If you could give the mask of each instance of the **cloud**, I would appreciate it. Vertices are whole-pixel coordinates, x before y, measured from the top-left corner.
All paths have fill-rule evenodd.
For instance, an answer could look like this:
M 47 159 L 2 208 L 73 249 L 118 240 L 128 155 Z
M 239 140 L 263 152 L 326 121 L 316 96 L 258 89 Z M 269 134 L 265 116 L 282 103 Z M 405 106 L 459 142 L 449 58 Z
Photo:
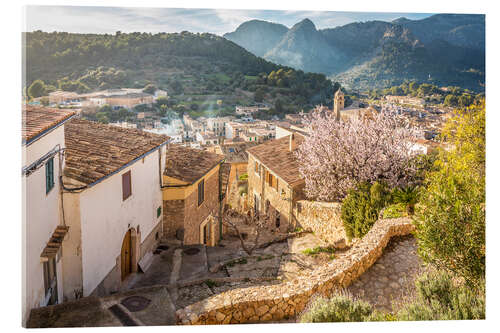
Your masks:
M 377 20 L 384 20 L 389 21 L 402 16 L 412 19 L 423 18 L 431 14 L 397 13 L 373 13 L 351 12 L 313 11 L 243 10 L 215 9 L 152 8 L 114 7 L 68 6 L 26 6 L 26 15 L 25 30 L 62 31 L 80 33 L 113 33 L 119 30 L 123 32 L 178 32 L 186 30 L 193 32 L 208 32 L 220 35 L 235 30 L 241 23 L 253 19 L 265 20 L 286 25 L 290 27 L 303 19 L 310 18 L 319 30 L 358 21 Z

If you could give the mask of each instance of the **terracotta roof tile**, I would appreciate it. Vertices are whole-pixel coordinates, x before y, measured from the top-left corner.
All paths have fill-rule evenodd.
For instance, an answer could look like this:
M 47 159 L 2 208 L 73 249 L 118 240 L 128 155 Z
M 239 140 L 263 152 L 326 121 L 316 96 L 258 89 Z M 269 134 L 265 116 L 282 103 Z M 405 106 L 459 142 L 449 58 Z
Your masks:
M 75 114 L 75 112 L 70 110 L 29 105 L 23 104 L 22 109 L 22 142 L 25 143 L 30 141 L 38 135 L 62 122 Z
M 159 146 L 168 140 L 167 136 L 150 133 L 135 129 L 123 128 L 80 119 L 73 119 L 65 125 L 65 142 L 66 146 L 65 157 L 66 162 L 65 165 L 64 175 L 68 177 L 84 183 L 88 185 L 116 171 L 123 166 L 137 158 Z
M 248 153 L 253 155 L 258 160 L 264 164 L 268 168 L 290 185 L 293 186 L 303 183 L 304 181 L 299 172 L 299 164 L 294 155 L 294 153 L 289 151 L 289 136 L 278 139 L 272 140 L 247 150 Z M 295 134 L 296 146 L 300 145 L 303 141 L 303 137 L 299 134 Z
M 184 181 L 189 183 L 193 183 L 209 171 L 224 159 L 224 156 L 206 151 L 176 145 L 172 145 L 167 149 L 166 158 L 166 165 L 164 175 Z

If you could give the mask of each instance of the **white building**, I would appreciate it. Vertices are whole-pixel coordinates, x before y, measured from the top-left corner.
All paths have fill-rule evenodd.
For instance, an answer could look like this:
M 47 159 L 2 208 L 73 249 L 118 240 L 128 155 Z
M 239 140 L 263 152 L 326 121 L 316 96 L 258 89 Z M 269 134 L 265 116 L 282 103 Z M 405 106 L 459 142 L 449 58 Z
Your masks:
M 137 271 L 139 262 L 144 258 L 148 258 L 162 235 L 162 197 L 160 177 L 165 161 L 164 154 L 168 137 L 144 132 L 139 130 L 116 127 L 78 119 L 74 119 L 66 124 L 65 131 L 66 150 L 65 154 L 66 162 L 63 179 L 64 187 L 64 212 L 66 223 L 69 227 L 67 238 L 63 244 L 64 299 L 69 300 L 79 297 L 93 295 L 105 295 L 118 290 L 124 280 L 132 273 Z
M 63 298 L 63 274 L 61 245 L 67 230 L 61 215 L 61 200 L 59 178 L 62 160 L 61 151 L 65 148 L 64 127 L 66 122 L 73 116 L 74 112 L 67 110 L 24 105 L 22 119 L 22 135 L 23 155 L 22 184 L 23 192 L 22 203 L 23 207 L 22 266 L 22 281 L 23 285 L 22 308 L 22 321 L 25 326 L 31 309 L 34 308 L 62 302 Z
M 196 132 L 196 141 L 203 145 L 210 144 L 219 144 L 219 138 L 215 135 L 211 133 L 203 132 L 204 133 L 198 132 Z
M 216 136 L 225 136 L 225 126 L 231 119 L 228 117 L 215 117 L 213 118 L 208 118 L 206 121 L 206 126 L 207 130 L 214 132 Z

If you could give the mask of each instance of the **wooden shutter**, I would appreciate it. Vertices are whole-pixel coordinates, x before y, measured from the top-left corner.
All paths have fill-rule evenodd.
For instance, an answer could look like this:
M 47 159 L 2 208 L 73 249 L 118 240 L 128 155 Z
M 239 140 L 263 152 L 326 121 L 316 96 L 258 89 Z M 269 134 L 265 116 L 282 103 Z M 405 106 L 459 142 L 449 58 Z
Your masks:
M 45 165 L 46 181 L 46 193 L 47 193 L 53 188 L 54 184 L 54 171 L 53 167 L 54 163 L 54 158 L 52 157 L 53 158 L 49 159 Z
M 123 174 L 122 175 L 122 188 L 123 200 L 125 200 L 129 197 L 130 197 L 132 193 L 131 188 L 131 171 L 129 171 Z

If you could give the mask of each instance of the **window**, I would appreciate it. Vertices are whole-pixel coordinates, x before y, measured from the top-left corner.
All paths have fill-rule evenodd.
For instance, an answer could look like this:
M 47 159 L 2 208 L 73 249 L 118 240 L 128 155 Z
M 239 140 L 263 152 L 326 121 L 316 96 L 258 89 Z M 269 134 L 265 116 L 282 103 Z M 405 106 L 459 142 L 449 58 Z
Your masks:
M 54 186 L 54 159 L 53 157 L 49 159 L 45 165 L 46 185 L 46 193 L 47 195 Z
M 132 193 L 131 184 L 131 171 L 129 171 L 123 174 L 122 175 L 122 191 L 123 201 L 130 197 Z
M 266 171 L 266 180 L 269 186 L 273 188 L 277 191 L 278 191 L 278 181 L 277 177 L 272 174 L 271 173 Z
M 257 176 L 260 176 L 260 166 L 258 162 L 255 162 L 255 166 L 254 170 Z
M 204 179 L 202 179 L 198 184 L 198 206 L 199 206 L 203 203 L 204 199 Z
M 161 215 L 161 211 L 162 209 L 160 205 L 157 209 L 157 217 L 158 219 Z

